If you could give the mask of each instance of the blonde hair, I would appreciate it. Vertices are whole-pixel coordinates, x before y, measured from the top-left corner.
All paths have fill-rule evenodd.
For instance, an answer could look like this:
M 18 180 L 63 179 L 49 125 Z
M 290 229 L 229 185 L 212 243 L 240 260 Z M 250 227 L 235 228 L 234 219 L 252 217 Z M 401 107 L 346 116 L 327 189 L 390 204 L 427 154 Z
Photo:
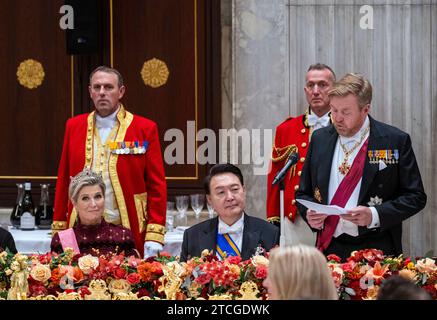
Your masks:
M 79 173 L 75 176 L 71 178 L 69 189 L 69 196 L 72 202 L 77 202 L 79 193 L 83 187 L 87 186 L 91 186 L 98 185 L 101 189 L 104 197 L 106 188 L 102 176 L 98 174 L 87 168 L 83 168 L 85 169 Z
M 276 289 L 279 300 L 298 299 L 313 299 L 338 300 L 338 294 L 331 273 L 327 265 L 327 261 L 324 255 L 316 248 L 305 245 L 297 245 L 290 247 L 279 247 L 271 250 L 269 258 L 269 265 L 268 276 L 271 283 Z
M 371 103 L 372 97 L 372 87 L 370 83 L 363 75 L 355 73 L 348 73 L 341 79 L 337 82 L 335 82 L 332 89 L 328 93 L 328 97 L 337 96 L 343 97 L 352 94 L 357 97 L 359 106 L 363 107 L 366 105 Z

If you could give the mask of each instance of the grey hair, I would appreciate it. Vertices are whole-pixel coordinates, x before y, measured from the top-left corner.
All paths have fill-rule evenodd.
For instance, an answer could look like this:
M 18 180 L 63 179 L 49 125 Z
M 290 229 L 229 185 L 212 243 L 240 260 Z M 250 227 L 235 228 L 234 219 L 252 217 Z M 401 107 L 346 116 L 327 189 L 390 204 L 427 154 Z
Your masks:
M 79 193 L 83 187 L 89 186 L 93 186 L 98 185 L 101 189 L 104 197 L 106 189 L 103 179 L 101 174 L 96 173 L 88 168 L 84 168 L 84 170 L 79 173 L 75 176 L 71 178 L 71 181 L 69 187 L 69 197 L 73 202 L 77 202 Z
M 112 73 L 116 75 L 118 79 L 118 86 L 121 87 L 124 85 L 124 81 L 123 77 L 120 72 L 116 69 L 105 66 L 99 66 L 92 71 L 89 77 L 89 83 L 91 86 L 92 78 L 96 72 L 101 72 L 108 73 Z

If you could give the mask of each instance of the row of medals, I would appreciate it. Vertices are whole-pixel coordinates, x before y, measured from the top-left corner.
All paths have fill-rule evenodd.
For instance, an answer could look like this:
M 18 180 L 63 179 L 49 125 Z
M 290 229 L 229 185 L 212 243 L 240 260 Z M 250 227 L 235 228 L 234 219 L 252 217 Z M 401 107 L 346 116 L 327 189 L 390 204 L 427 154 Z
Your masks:
M 398 162 L 399 156 L 399 152 L 396 148 L 395 150 L 368 150 L 369 163 L 373 164 L 377 164 L 381 160 L 389 164 L 397 164 Z

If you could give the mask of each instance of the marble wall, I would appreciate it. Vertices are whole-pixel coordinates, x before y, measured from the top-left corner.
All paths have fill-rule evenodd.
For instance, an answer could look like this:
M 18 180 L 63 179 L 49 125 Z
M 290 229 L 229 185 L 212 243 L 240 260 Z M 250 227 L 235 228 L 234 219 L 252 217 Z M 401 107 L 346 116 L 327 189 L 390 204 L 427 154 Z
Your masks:
M 265 219 L 265 207 L 266 173 L 275 127 L 289 115 L 288 70 L 288 53 L 286 8 L 287 0 L 276 0 L 270 1 L 262 0 L 240 1 L 224 0 L 222 4 L 222 70 L 223 74 L 222 97 L 222 110 L 223 128 L 233 128 L 238 131 L 249 129 L 252 149 L 250 151 L 263 155 L 264 165 L 260 165 L 261 160 L 256 161 L 256 157 L 250 157 L 250 161 L 243 163 L 242 154 L 247 155 L 241 148 L 231 148 L 231 154 L 240 156 L 236 162 L 243 172 L 248 193 L 248 213 Z M 260 150 L 254 147 L 260 145 Z

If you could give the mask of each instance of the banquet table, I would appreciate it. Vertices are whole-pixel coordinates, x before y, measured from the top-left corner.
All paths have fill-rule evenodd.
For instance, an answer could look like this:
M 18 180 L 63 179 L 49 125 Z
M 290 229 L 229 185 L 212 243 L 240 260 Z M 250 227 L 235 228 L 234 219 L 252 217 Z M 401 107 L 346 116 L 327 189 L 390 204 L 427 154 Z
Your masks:
M 45 253 L 50 251 L 51 235 L 51 230 L 37 229 L 30 231 L 23 231 L 9 226 L 9 231 L 13 236 L 18 252 L 25 254 Z M 183 233 L 186 228 L 182 227 L 177 227 L 173 231 L 165 233 L 164 242 L 164 250 L 173 256 L 180 255 L 180 253 L 183 237 Z

